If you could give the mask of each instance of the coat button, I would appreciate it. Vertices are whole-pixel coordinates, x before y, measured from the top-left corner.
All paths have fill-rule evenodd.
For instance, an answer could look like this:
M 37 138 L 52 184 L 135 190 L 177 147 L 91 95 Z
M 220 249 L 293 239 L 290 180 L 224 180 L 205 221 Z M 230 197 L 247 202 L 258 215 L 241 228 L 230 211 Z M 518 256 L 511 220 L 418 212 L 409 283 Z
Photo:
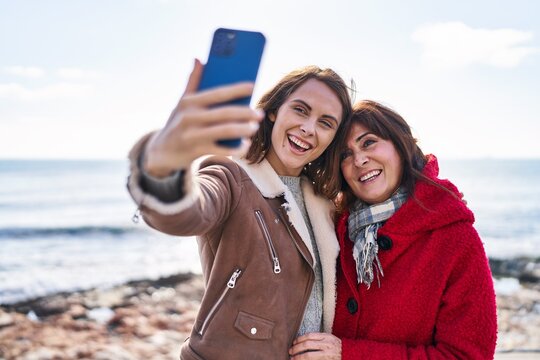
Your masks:
M 250 329 L 251 334 L 254 335 L 257 333 L 257 329 L 254 327 Z
M 392 248 L 393 244 L 392 240 L 388 237 L 384 235 L 377 237 L 377 242 L 379 246 L 382 250 L 389 250 Z
M 352 297 L 348 299 L 347 304 L 347 308 L 350 313 L 351 314 L 355 314 L 358 310 L 358 305 L 357 301 L 353 298 Z

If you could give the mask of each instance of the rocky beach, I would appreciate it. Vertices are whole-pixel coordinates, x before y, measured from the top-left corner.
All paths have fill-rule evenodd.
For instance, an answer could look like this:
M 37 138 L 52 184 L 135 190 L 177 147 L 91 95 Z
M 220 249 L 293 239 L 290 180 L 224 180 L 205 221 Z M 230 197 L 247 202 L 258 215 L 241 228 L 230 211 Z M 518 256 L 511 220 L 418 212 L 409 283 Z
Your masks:
M 181 345 L 188 336 L 198 309 L 204 286 L 201 276 L 196 274 L 179 274 L 154 280 L 145 280 L 129 282 L 115 287 L 57 294 L 28 301 L 0 306 L 0 359 L 10 360 L 15 359 L 27 360 L 50 359 L 58 360 L 71 359 L 125 360 L 146 359 L 177 359 Z M 496 359 L 540 359 L 540 259 L 516 259 L 512 260 L 491 260 L 490 264 L 496 281 L 499 334 Z

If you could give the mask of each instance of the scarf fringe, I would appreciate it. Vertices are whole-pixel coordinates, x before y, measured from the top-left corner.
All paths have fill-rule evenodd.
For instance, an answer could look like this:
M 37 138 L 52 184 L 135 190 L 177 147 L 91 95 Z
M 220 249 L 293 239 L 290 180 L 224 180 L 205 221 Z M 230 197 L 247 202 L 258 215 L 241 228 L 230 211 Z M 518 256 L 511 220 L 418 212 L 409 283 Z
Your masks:
M 358 277 L 359 283 L 363 283 L 366 284 L 368 289 L 376 276 L 378 285 L 380 288 L 380 280 L 384 275 L 383 269 L 378 256 L 378 244 L 375 240 L 373 232 L 376 234 L 379 226 L 367 226 L 365 229 L 365 239 L 369 239 L 365 243 L 360 253 L 357 255 L 355 251 L 354 257 L 358 267 Z
M 369 289 L 376 276 L 379 288 L 381 285 L 381 279 L 384 275 L 383 269 L 378 254 L 377 232 L 384 222 L 394 214 L 407 199 L 407 194 L 399 188 L 389 199 L 382 203 L 369 206 L 359 201 L 352 209 L 351 213 L 348 220 L 349 224 L 349 237 L 354 244 L 353 251 L 353 256 L 356 262 L 357 270 L 358 283 L 364 283 Z

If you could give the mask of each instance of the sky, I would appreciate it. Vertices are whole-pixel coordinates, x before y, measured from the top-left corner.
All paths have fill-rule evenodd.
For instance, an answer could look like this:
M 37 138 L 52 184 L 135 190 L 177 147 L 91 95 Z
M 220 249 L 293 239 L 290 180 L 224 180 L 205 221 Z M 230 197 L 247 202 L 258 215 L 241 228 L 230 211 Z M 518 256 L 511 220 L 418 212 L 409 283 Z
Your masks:
M 45 158 L 124 159 L 136 140 L 145 133 L 163 126 L 182 93 L 195 57 L 206 61 L 213 31 L 220 27 L 260 31 L 266 35 L 267 43 L 254 94 L 254 100 L 289 71 L 301 66 L 313 64 L 334 69 L 348 82 L 356 83 L 355 100 L 372 99 L 391 107 L 407 120 L 425 153 L 433 153 L 442 158 L 540 158 L 540 20 L 540 2 L 533 0 L 447 1 L 321 0 L 188 0 L 48 0 L 0 0 L 0 158 Z

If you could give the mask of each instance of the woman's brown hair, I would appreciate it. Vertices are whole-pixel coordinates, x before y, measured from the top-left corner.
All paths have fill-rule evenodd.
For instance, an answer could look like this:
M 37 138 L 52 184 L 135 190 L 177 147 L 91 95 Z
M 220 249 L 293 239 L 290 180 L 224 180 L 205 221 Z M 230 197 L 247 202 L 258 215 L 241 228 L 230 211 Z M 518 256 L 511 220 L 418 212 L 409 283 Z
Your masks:
M 307 66 L 293 71 L 282 78 L 274 87 L 264 94 L 258 103 L 257 108 L 263 109 L 266 115 L 258 130 L 251 138 L 252 143 L 245 158 L 251 163 L 260 163 L 271 148 L 271 136 L 274 123 L 269 118 L 270 113 L 276 115 L 279 109 L 290 95 L 308 80 L 313 79 L 320 81 L 333 90 L 340 101 L 342 106 L 342 120 L 333 140 L 321 156 L 304 167 L 302 174 L 308 177 L 313 184 L 315 193 L 323 195 L 331 199 L 337 195 L 341 186 L 339 156 L 335 157 L 339 152 L 336 145 L 339 138 L 344 137 L 344 129 L 351 114 L 352 108 L 350 96 L 350 88 L 338 74 L 329 68 L 323 69 L 316 66 Z
M 353 124 L 357 123 L 362 125 L 377 136 L 383 139 L 391 141 L 399 155 L 402 163 L 403 169 L 400 185 L 410 196 L 413 196 L 414 187 L 418 180 L 423 180 L 437 187 L 450 193 L 455 196 L 451 191 L 429 179 L 422 172 L 427 161 L 426 157 L 418 145 L 407 122 L 398 113 L 387 107 L 377 102 L 369 100 L 363 100 L 354 105 L 351 119 L 347 124 L 346 134 L 348 134 Z M 342 211 L 350 207 L 357 199 L 348 185 L 340 171 L 342 190 L 335 202 L 339 210 Z M 347 136 L 340 139 L 338 146 L 342 151 L 346 146 Z

